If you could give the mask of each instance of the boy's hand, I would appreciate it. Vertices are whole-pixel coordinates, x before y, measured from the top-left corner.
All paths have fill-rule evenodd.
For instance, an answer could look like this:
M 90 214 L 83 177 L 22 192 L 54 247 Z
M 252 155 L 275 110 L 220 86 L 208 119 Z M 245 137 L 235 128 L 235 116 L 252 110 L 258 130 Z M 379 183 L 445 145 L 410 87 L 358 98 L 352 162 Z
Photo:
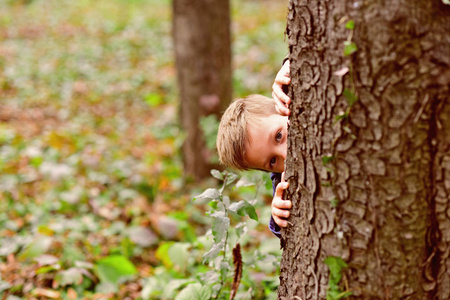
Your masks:
M 290 102 L 290 99 L 283 90 L 283 85 L 288 86 L 291 80 L 290 77 L 290 64 L 289 60 L 286 60 L 282 67 L 277 74 L 274 83 L 272 87 L 273 93 L 272 91 L 272 96 L 276 103 L 276 108 L 279 114 L 288 116 L 290 113 L 288 106 Z
M 276 186 L 275 194 L 272 203 L 272 216 L 276 224 L 281 227 L 287 227 L 288 223 L 285 219 L 289 217 L 290 213 L 289 210 L 292 206 L 292 202 L 288 200 L 282 200 L 284 190 L 288 188 L 289 183 L 284 181 L 284 174 L 283 172 L 282 181 Z

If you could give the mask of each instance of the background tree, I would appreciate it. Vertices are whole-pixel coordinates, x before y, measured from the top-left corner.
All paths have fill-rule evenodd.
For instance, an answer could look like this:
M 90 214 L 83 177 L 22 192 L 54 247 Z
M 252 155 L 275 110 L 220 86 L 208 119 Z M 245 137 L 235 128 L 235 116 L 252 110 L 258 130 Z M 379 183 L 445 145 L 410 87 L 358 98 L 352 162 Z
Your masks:
M 182 126 L 186 133 L 186 137 L 182 150 L 185 173 L 200 178 L 208 176 L 212 166 L 211 162 L 212 152 L 206 147 L 204 135 L 199 122 L 202 117 L 215 114 L 218 118 L 231 101 L 231 49 L 230 26 L 230 8 L 228 0 L 221 1 L 205 0 L 173 0 L 173 33 L 175 44 L 175 51 L 177 74 L 180 96 L 180 117 Z
M 450 204 L 450 107 L 448 103 L 450 76 L 450 8 L 440 0 L 344 1 L 319 1 L 291 0 L 289 4 L 288 25 L 292 83 L 290 92 L 292 100 L 286 176 L 291 185 L 286 195 L 293 200 L 292 226 L 283 232 L 282 244 L 284 249 L 281 267 L 279 299 L 325 299 L 327 292 L 330 299 L 338 299 L 350 291 L 357 299 L 450 299 Z

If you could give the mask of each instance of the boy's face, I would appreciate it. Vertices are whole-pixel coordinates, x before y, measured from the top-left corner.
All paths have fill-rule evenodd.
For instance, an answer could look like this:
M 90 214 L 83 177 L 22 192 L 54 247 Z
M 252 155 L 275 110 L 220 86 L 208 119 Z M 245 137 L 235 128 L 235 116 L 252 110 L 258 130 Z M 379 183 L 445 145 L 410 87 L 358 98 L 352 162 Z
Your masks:
M 284 162 L 286 158 L 287 148 L 287 129 L 288 117 L 275 114 L 269 116 L 260 118 L 253 124 L 249 124 L 248 131 L 249 138 L 246 144 L 246 153 L 245 158 L 249 164 L 249 168 L 263 170 L 280 173 L 284 171 Z

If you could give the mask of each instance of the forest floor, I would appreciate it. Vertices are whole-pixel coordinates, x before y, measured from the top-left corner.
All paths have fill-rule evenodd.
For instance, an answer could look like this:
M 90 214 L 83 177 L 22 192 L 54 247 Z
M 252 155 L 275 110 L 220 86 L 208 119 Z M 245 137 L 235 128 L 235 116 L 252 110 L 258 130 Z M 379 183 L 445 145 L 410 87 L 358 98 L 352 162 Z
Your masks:
M 220 189 L 221 182 L 213 177 L 198 183 L 183 178 L 179 151 L 183 136 L 178 121 L 177 93 L 171 34 L 171 1 L 167 0 L 23 0 L 19 1 L 7 0 L 0 3 L 0 299 L 197 299 L 186 294 L 199 286 L 204 298 L 216 296 L 220 299 L 228 297 L 232 278 L 231 248 L 205 263 L 202 258 L 213 244 L 211 231 L 213 219 L 208 213 L 214 205 L 192 199 L 208 188 Z M 272 82 L 287 51 L 284 35 L 288 1 L 270 0 L 232 1 L 233 63 L 234 97 L 260 93 L 270 96 Z M 258 221 L 238 216 L 232 216 L 228 243 L 240 241 L 245 271 L 236 299 L 275 299 L 278 282 L 279 242 L 266 228 L 270 215 L 271 183 L 267 174 L 248 172 L 239 175 L 238 184 L 231 185 L 223 192 L 234 202 L 244 199 L 255 205 Z M 211 278 L 221 278 L 220 282 L 211 283 Z

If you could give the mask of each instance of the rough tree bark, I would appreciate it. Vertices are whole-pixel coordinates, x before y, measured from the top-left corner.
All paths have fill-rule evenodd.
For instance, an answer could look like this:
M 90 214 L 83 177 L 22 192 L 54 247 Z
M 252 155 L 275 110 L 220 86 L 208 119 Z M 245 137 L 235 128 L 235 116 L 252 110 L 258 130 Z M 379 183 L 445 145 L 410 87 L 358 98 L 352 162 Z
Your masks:
M 185 174 L 193 176 L 199 179 L 209 176 L 209 172 L 212 167 L 210 160 L 212 154 L 206 147 L 203 133 L 199 125 L 200 118 L 214 113 L 219 119 L 220 115 L 230 103 L 232 90 L 231 81 L 231 56 L 230 11 L 229 0 L 218 1 L 208 0 L 173 0 L 173 31 L 178 82 L 180 95 L 180 114 L 181 124 L 186 133 L 186 137 L 182 150 Z
M 286 177 L 291 184 L 286 196 L 293 200 L 291 227 L 282 232 L 283 253 L 278 294 L 280 299 L 326 299 L 330 271 L 323 261 L 329 256 L 341 257 L 347 264 L 341 281 L 342 291 L 351 290 L 351 299 L 450 299 L 450 113 L 449 96 L 450 74 L 450 6 L 439 0 L 316 0 L 290 0 L 287 31 L 289 39 L 292 83 L 290 89 L 292 99 Z

